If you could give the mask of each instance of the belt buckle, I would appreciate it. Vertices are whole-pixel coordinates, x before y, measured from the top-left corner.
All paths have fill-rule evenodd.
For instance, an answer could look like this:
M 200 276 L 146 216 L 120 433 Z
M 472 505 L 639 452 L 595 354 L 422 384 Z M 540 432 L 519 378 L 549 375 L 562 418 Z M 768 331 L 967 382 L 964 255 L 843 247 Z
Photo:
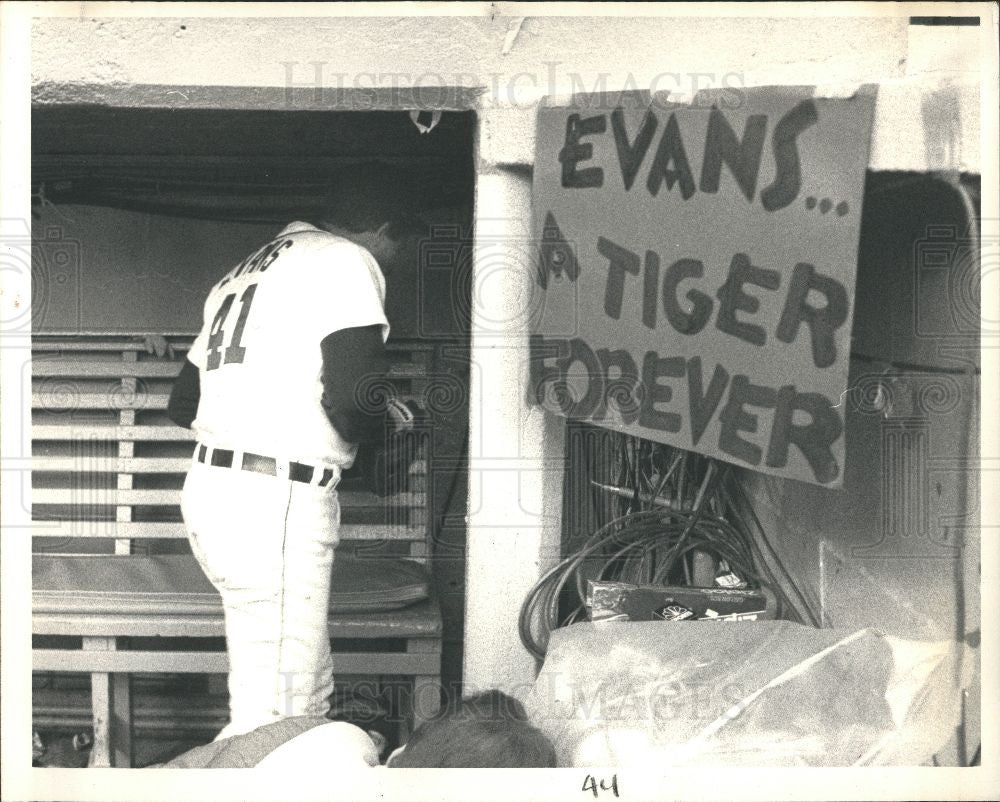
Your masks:
M 276 459 L 251 452 L 243 452 L 239 467 L 244 471 L 258 473 L 263 475 L 274 476 L 276 475 L 277 466 Z
M 214 467 L 218 467 L 228 469 L 233 467 L 236 463 L 236 452 L 228 449 L 213 448 L 208 458 L 208 464 Z M 228 454 L 228 465 L 226 461 L 224 454 Z M 216 460 L 218 456 L 219 461 Z

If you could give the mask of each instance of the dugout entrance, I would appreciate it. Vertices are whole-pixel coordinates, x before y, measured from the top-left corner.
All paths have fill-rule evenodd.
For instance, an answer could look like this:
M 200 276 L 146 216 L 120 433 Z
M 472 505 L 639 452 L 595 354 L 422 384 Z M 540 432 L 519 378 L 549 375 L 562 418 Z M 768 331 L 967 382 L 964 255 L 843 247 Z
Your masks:
M 360 714 L 384 718 L 391 741 L 397 724 L 407 728 L 436 705 L 441 686 L 458 681 L 461 667 L 466 487 L 464 461 L 468 415 L 474 116 L 469 112 L 429 113 L 227 109 L 182 109 L 62 104 L 36 107 L 32 117 L 33 270 L 32 495 L 35 595 L 45 595 L 35 617 L 36 671 L 33 682 L 35 728 L 56 738 L 95 727 L 94 754 L 113 765 L 141 765 L 162 758 L 172 742 L 189 744 L 219 728 L 225 709 L 222 630 L 197 612 L 206 595 L 181 575 L 177 610 L 162 596 L 129 613 L 128 599 L 99 598 L 116 577 L 136 570 L 137 588 L 170 576 L 189 554 L 177 501 L 191 450 L 190 432 L 174 427 L 165 416 L 166 397 L 200 321 L 204 296 L 220 275 L 292 220 L 306 218 L 325 193 L 352 191 L 345 179 L 375 163 L 397 175 L 408 204 L 426 225 L 426 235 L 411 238 L 387 290 L 393 385 L 428 413 L 414 448 L 420 451 L 404 487 L 384 498 L 372 494 L 356 479 L 344 478 L 341 565 L 363 563 L 379 571 L 389 596 L 330 625 L 344 680 L 336 702 Z M 413 575 L 396 584 L 382 569 L 392 557 L 424 565 L 434 610 L 398 604 L 413 589 Z M 148 336 L 164 338 L 169 354 L 147 353 Z M 130 624 L 108 622 L 118 612 L 136 617 Z M 78 600 L 73 611 L 63 602 L 67 592 Z M 102 649 L 120 656 L 96 659 Z M 369 593 L 371 582 L 352 587 Z

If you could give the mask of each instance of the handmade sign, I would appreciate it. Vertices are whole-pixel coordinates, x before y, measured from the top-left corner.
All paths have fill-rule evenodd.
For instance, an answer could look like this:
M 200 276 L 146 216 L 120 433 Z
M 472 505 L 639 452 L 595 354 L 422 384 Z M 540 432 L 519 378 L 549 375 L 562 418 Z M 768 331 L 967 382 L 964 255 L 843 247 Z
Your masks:
M 691 104 L 678 105 L 635 94 L 577 96 L 572 106 L 540 109 L 534 179 L 535 236 L 539 247 L 531 358 L 531 399 L 560 414 L 695 451 L 768 473 L 834 487 L 843 484 L 844 416 L 859 232 L 875 94 L 870 86 L 845 99 L 817 98 L 810 87 L 766 87 L 699 94 Z

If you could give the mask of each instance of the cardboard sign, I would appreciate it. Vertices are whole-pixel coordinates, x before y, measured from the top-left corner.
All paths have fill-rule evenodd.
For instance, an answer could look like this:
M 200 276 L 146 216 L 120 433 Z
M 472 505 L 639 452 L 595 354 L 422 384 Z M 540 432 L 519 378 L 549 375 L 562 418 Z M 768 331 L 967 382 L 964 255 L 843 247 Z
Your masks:
M 815 98 L 810 87 L 766 87 L 699 94 L 691 104 L 671 104 L 645 95 L 579 95 L 572 106 L 540 109 L 534 180 L 535 234 L 539 249 L 531 360 L 531 399 L 560 414 L 698 452 L 767 473 L 834 487 L 842 485 L 844 466 L 844 414 L 859 233 L 875 95 L 869 86 L 847 99 Z

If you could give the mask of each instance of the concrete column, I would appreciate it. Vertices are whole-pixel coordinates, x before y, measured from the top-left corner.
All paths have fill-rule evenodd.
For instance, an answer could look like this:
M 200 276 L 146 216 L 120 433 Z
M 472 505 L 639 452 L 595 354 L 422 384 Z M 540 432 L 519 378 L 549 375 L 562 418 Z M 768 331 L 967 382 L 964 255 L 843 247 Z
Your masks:
M 494 687 L 515 692 L 535 681 L 536 661 L 521 645 L 516 627 L 523 598 L 541 574 L 559 558 L 561 521 L 564 422 L 527 403 L 528 350 L 531 310 L 537 299 L 533 288 L 535 250 L 531 242 L 531 180 L 528 168 L 488 162 L 482 125 L 479 144 L 480 167 L 477 182 L 472 317 L 473 325 L 470 382 L 470 465 L 466 580 L 464 680 L 467 693 Z

